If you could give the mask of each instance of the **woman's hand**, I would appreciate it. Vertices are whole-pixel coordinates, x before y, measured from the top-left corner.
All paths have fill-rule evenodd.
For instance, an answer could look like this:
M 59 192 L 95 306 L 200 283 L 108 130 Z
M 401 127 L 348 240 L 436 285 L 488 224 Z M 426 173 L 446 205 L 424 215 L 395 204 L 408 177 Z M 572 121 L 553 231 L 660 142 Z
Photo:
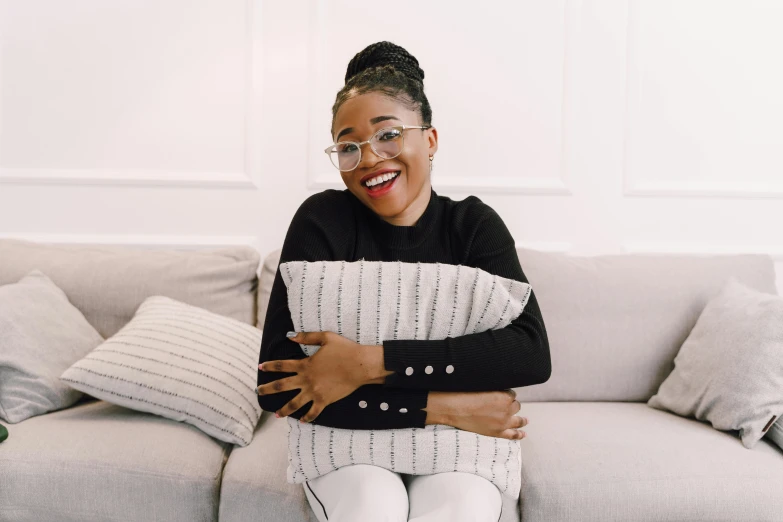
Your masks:
M 428 413 L 426 424 L 445 424 L 464 430 L 488 436 L 516 440 L 524 438 L 526 433 L 519 429 L 528 424 L 527 419 L 516 415 L 521 410 L 521 404 L 516 399 L 516 392 L 510 389 L 502 391 L 480 392 L 430 392 L 426 409 Z
M 382 382 L 385 375 L 391 373 L 384 370 L 382 346 L 371 346 L 361 345 L 336 333 L 328 332 L 301 332 L 288 339 L 306 345 L 320 345 L 319 350 L 313 355 L 300 360 L 288 360 L 268 361 L 258 366 L 262 371 L 295 373 L 296 375 L 274 381 L 258 387 L 258 394 L 263 395 L 298 389 L 300 393 L 275 413 L 280 417 L 285 417 L 295 412 L 312 401 L 310 409 L 300 420 L 304 422 L 311 422 L 320 414 L 325 407 L 347 396 L 364 384 Z

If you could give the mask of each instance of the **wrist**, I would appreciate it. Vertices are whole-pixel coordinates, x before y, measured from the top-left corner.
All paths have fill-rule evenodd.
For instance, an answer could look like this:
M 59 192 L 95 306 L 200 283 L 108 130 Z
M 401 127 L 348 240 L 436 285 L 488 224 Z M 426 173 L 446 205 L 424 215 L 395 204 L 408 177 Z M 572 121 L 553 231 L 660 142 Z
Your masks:
M 365 371 L 365 376 L 364 378 L 365 384 L 383 384 L 387 376 L 395 373 L 385 369 L 383 345 L 371 345 L 369 346 L 363 346 L 362 352 L 364 353 L 362 365 Z
M 429 391 L 427 405 L 423 410 L 427 412 L 425 424 L 432 424 L 453 425 L 453 419 L 451 414 L 452 410 L 449 402 L 450 398 L 449 392 L 441 392 Z

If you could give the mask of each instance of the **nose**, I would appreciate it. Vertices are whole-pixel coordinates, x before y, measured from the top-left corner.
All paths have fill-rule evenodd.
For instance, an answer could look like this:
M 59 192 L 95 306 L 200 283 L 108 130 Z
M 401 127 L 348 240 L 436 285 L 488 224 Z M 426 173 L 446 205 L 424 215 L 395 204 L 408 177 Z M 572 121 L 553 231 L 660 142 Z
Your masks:
M 359 164 L 357 165 L 357 169 L 368 168 L 374 166 L 383 159 L 378 156 L 373 149 L 370 143 L 366 143 L 361 146 L 361 156 Z

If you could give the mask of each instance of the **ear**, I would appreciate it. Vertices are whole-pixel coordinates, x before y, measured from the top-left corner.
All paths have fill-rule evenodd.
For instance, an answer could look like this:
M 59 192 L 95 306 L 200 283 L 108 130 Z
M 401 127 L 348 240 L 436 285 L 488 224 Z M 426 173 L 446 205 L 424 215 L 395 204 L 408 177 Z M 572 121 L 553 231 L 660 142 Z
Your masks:
M 432 127 L 427 129 L 428 145 L 428 152 L 429 156 L 433 156 L 437 152 L 438 148 L 438 137 L 437 128 Z

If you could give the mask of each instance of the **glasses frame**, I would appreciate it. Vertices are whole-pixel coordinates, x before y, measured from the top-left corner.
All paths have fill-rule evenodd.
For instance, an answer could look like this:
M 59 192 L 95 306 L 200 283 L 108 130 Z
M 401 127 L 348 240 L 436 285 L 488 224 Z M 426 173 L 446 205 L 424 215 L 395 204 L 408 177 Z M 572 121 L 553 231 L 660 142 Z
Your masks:
M 356 169 L 362 161 L 362 145 L 369 144 L 374 153 L 380 158 L 385 159 L 392 159 L 400 155 L 404 146 L 404 136 L 402 132 L 409 129 L 428 129 L 433 127 L 430 125 L 421 126 L 401 125 L 395 125 L 380 129 L 373 134 L 370 139 L 361 142 L 349 141 L 342 141 L 336 142 L 323 150 L 329 157 L 332 164 L 341 172 L 350 172 Z M 390 129 L 401 129 L 401 135 L 402 142 L 400 146 L 400 152 L 393 156 L 387 157 L 380 155 L 373 145 L 372 140 L 379 134 Z M 356 166 L 348 170 L 342 170 L 339 166 L 335 165 L 331 155 L 335 146 L 342 144 L 355 144 L 359 152 L 359 157 L 357 161 Z

